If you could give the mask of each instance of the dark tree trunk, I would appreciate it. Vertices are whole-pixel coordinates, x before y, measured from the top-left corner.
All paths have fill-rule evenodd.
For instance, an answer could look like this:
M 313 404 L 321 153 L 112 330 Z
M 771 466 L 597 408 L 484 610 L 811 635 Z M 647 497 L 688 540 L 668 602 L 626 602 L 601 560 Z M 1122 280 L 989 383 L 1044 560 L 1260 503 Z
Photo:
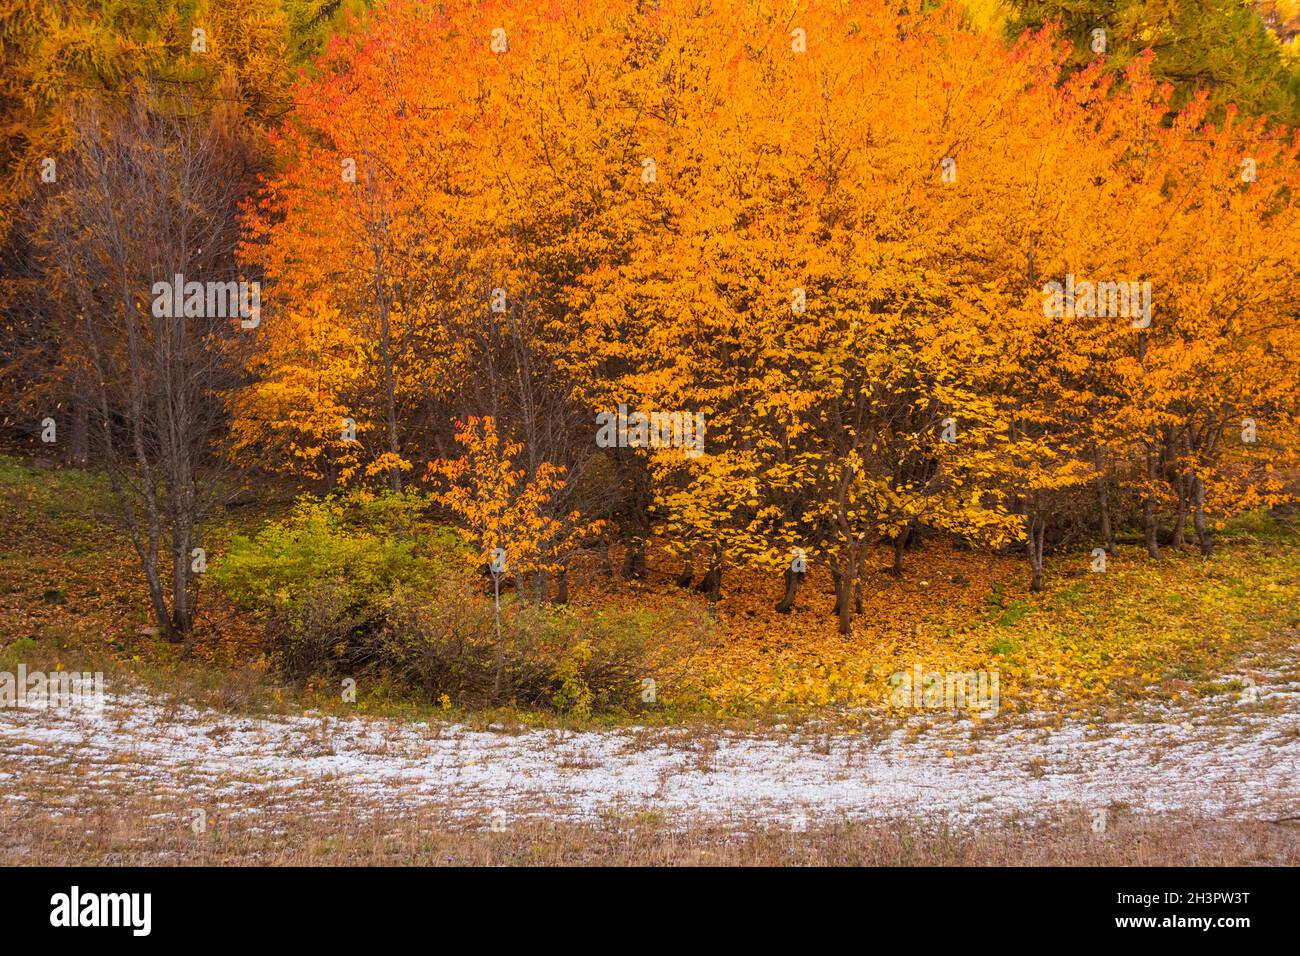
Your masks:
M 1173 548 L 1182 549 L 1186 542 L 1185 533 L 1188 505 L 1188 497 L 1185 480 L 1180 475 L 1176 482 L 1177 500 L 1177 509 L 1172 536 Z
M 644 579 L 646 568 L 645 542 L 637 542 L 629 545 L 624 557 L 622 572 L 622 577 L 627 580 L 639 580 Z
M 1154 490 L 1157 473 L 1154 449 L 1149 446 L 1146 455 L 1146 470 L 1148 482 L 1148 488 L 1144 494 L 1143 517 L 1145 540 L 1149 557 L 1157 561 L 1161 557 L 1158 536 L 1158 526 Z
M 720 548 L 716 548 L 705 575 L 697 586 L 696 590 L 706 595 L 712 603 L 720 599 L 722 575 L 722 557 Z
M 853 606 L 853 589 L 857 574 L 857 569 L 853 544 L 850 542 L 845 544 L 842 556 L 842 566 L 837 573 L 833 573 L 833 578 L 836 588 L 836 612 L 838 616 L 838 630 L 841 635 L 851 634 Z
M 1214 543 L 1213 538 L 1208 528 L 1204 511 L 1204 503 L 1205 491 L 1203 481 L 1199 475 L 1194 475 L 1192 479 L 1193 520 L 1199 546 L 1202 553 L 1206 557 L 1210 557 L 1213 552 Z
M 160 630 L 161 635 L 169 640 L 173 640 L 171 616 L 166 603 L 164 587 L 155 565 L 151 564 L 146 570 L 146 576 L 150 597 L 150 602 L 155 622 Z
M 1160 560 L 1159 530 L 1155 514 L 1154 502 L 1149 497 L 1144 503 L 1144 540 L 1149 557 L 1156 560 Z
M 174 542 L 172 550 L 173 565 L 171 630 L 168 636 L 173 643 L 178 643 L 187 639 L 192 628 L 192 618 L 187 586 L 189 579 L 190 565 L 188 537 L 178 534 Z
M 891 573 L 894 577 L 901 578 L 903 574 L 904 564 L 904 556 L 908 538 L 908 531 L 905 530 L 894 537 L 892 544 L 893 554 L 893 563 L 891 569 Z
M 688 552 L 685 559 L 683 570 L 676 580 L 676 586 L 683 588 L 689 588 L 692 584 L 694 575 L 693 566 L 693 552 Z
M 1046 525 L 1046 521 L 1041 518 L 1036 518 L 1031 521 L 1029 530 L 1027 546 L 1031 573 L 1030 591 L 1034 593 L 1041 592 L 1044 588 L 1044 567 L 1043 557 Z
M 1116 544 L 1106 492 L 1103 487 L 1100 497 L 1100 528 L 1105 550 L 1112 556 L 1115 554 Z
M 796 597 L 804 576 L 803 572 L 796 572 L 788 566 L 784 572 L 785 593 L 782 599 L 776 604 L 775 608 L 778 613 L 787 614 L 793 609 Z
M 1100 530 L 1106 552 L 1113 556 L 1115 552 L 1116 544 L 1109 499 L 1109 485 L 1107 476 L 1103 473 L 1098 483 L 1098 498 L 1100 518 Z M 1101 457 L 1099 452 L 1096 458 L 1097 468 L 1101 470 Z
M 561 568 L 557 573 L 556 577 L 557 581 L 557 589 L 554 597 L 552 603 L 558 605 L 563 605 L 568 603 L 568 589 L 567 568 Z
M 852 573 L 842 573 L 837 582 L 837 589 L 836 606 L 838 617 L 838 632 L 843 635 L 851 634 L 852 604 L 852 597 L 851 593 L 854 576 Z
M 67 448 L 67 454 L 66 463 L 75 466 L 83 466 L 87 463 L 89 455 L 89 406 L 86 402 L 79 400 L 72 406 L 70 438 Z

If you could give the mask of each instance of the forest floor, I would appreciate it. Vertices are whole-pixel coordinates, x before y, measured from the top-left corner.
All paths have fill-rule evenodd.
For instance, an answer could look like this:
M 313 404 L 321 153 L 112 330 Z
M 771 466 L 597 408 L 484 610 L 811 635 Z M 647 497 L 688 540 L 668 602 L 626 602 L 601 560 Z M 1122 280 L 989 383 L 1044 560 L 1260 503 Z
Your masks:
M 0 458 L 0 506 L 10 519 L 0 554 L 0 669 L 103 670 L 108 693 L 102 710 L 0 710 L 0 862 L 347 863 L 1298 863 L 1300 852 L 1300 547 L 1293 529 L 1256 517 L 1226 529 L 1214 559 L 1171 550 L 1158 566 L 1122 551 L 1105 574 L 1087 573 L 1087 551 L 1050 561 L 1047 593 L 1028 595 L 1019 563 L 926 543 L 901 581 L 880 572 L 853 636 L 836 635 L 821 587 L 807 587 L 795 615 L 775 615 L 771 580 L 735 574 L 713 615 L 720 637 L 693 665 L 709 696 L 613 720 L 448 708 L 363 693 L 356 703 L 275 682 L 257 651 L 257 626 L 214 601 L 193 658 L 147 634 L 133 553 L 102 519 L 102 488 L 80 472 L 43 472 Z M 1003 701 L 996 714 L 886 708 L 888 674 L 914 667 L 1000 671 Z M 688 601 L 668 583 L 676 570 L 660 558 L 647 580 L 603 588 L 603 600 Z M 274 506 L 246 508 L 214 537 L 259 525 Z

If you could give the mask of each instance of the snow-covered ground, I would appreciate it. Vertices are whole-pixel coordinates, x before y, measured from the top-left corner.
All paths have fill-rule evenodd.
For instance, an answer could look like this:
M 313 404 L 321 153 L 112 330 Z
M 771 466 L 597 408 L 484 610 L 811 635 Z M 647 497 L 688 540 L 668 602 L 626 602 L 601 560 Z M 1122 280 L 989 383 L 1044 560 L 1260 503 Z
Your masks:
M 391 813 L 436 804 L 471 826 L 504 824 L 522 816 L 585 821 L 610 813 L 655 813 L 673 826 L 699 822 L 793 826 L 848 819 L 924 816 L 979 823 L 1014 815 L 1034 820 L 1119 806 L 1138 813 L 1185 811 L 1229 818 L 1265 819 L 1300 813 L 1300 690 L 1294 684 L 1260 688 L 1259 705 L 1222 697 L 1184 709 L 1151 710 L 1142 721 L 1098 726 L 1068 720 L 1056 729 L 1003 723 L 981 728 L 942 715 L 875 741 L 864 735 L 793 730 L 754 734 L 655 729 L 501 732 L 471 730 L 462 726 L 316 716 L 250 718 L 175 706 L 141 693 L 109 698 L 102 711 L 0 710 L 0 800 L 24 802 L 23 776 L 57 770 L 63 780 L 74 780 L 73 794 L 124 788 L 173 796 L 190 795 L 230 817 L 253 812 L 270 798 L 299 802 L 304 811 L 345 802 Z

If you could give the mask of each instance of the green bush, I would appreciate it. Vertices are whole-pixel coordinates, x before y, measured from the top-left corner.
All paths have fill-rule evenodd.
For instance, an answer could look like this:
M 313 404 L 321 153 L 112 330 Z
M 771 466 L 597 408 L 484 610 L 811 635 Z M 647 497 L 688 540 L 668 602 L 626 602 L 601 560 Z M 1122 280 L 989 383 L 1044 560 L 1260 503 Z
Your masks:
M 272 523 L 253 537 L 235 536 L 226 555 L 214 562 L 210 572 L 215 583 L 240 606 L 260 612 L 267 622 L 270 657 L 281 673 L 292 679 L 329 675 L 341 664 L 353 669 L 369 656 L 369 637 L 381 625 L 383 603 L 400 588 L 428 588 L 454 559 L 454 536 L 424 520 L 425 501 L 413 494 L 379 496 L 355 495 L 302 499 L 288 519 Z
M 213 580 L 238 604 L 263 615 L 269 656 L 280 675 L 295 681 L 375 674 L 384 683 L 397 682 L 433 703 L 447 697 L 460 706 L 512 703 L 530 709 L 554 710 L 579 716 L 639 709 L 641 682 L 681 655 L 675 644 L 684 633 L 683 649 L 703 626 L 684 623 L 699 618 L 673 609 L 658 612 L 522 606 L 510 595 L 503 596 L 499 642 L 492 599 L 482 580 L 468 569 L 449 530 L 431 525 L 424 519 L 424 502 L 415 495 L 304 499 L 288 519 L 270 524 L 254 537 L 234 537 L 229 552 L 211 564 Z

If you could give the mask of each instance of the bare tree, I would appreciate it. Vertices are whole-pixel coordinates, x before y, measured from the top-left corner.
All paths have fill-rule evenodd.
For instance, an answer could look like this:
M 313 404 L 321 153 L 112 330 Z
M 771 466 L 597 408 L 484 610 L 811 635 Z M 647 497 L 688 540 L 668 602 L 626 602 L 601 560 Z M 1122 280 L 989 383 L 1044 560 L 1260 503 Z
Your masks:
M 155 622 L 169 640 L 189 642 L 193 630 L 203 524 L 229 488 L 222 480 L 220 445 L 225 435 L 224 397 L 239 381 L 246 352 L 260 320 L 260 287 L 240 275 L 235 254 L 238 208 L 253 181 L 253 149 L 237 109 L 227 106 L 199 114 L 187 100 L 162 101 L 153 90 L 141 88 L 120 103 L 86 99 L 74 107 L 75 137 L 71 151 L 62 161 L 61 189 L 43 208 L 36 240 L 52 293 L 75 318 L 78 350 L 86 368 L 92 460 L 106 468 L 116 497 L 118 515 L 140 558 Z

